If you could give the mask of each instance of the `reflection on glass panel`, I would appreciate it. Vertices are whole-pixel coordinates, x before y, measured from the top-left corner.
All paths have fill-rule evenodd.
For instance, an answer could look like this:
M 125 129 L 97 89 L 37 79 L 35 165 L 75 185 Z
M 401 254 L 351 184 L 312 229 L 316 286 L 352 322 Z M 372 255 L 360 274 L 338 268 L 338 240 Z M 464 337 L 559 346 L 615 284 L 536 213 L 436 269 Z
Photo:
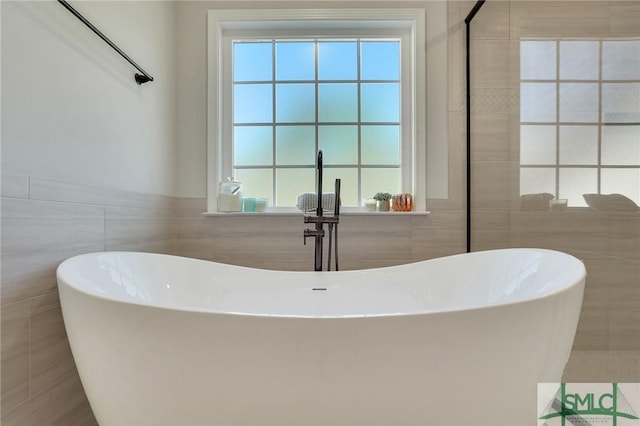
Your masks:
M 604 194 L 616 193 L 621 194 L 629 198 L 637 204 L 640 205 L 640 169 L 603 169 L 601 173 L 601 192 Z
M 313 80 L 315 77 L 315 44 L 312 42 L 276 42 L 276 80 Z
M 605 40 L 603 43 L 603 59 L 602 63 L 603 69 L 603 80 L 636 80 L 640 79 L 640 40 L 634 40 L 614 41 Z
M 598 97 L 598 83 L 560 83 L 560 121 L 565 122 L 598 122 L 598 117 L 599 104 Z
M 315 147 L 315 130 L 314 126 L 278 126 L 276 129 L 276 165 L 314 165 L 316 160 Z
M 315 89 L 313 84 L 276 84 L 276 120 L 279 123 L 296 122 L 315 122 Z
M 606 126 L 602 127 L 602 164 L 607 165 L 636 165 L 640 166 L 640 126 L 637 125 L 633 126 Z
M 357 42 L 318 42 L 319 53 L 318 64 L 318 72 L 320 80 L 355 80 L 357 77 Z
M 561 168 L 559 171 L 559 198 L 568 199 L 568 205 L 574 207 L 584 207 L 587 205 L 582 194 L 597 193 L 597 169 L 593 168 Z
M 556 163 L 556 131 L 555 126 L 539 125 L 522 125 L 520 137 L 520 163 L 530 165 L 544 165 Z
M 234 97 L 233 101 L 234 115 L 233 123 L 261 123 L 272 122 L 273 109 L 272 108 L 272 89 L 270 84 L 252 84 L 248 85 L 234 84 Z
M 362 126 L 361 130 L 362 156 L 361 160 L 363 164 L 372 164 L 400 165 L 400 148 L 399 125 L 381 125 L 379 126 Z
M 400 109 L 399 104 L 399 84 L 395 83 L 388 83 L 378 84 L 375 83 L 371 84 L 361 84 L 361 120 L 364 122 L 398 122 Z
M 520 67 L 521 79 L 525 80 L 532 79 L 538 80 L 543 79 L 547 80 L 556 78 L 556 41 L 522 41 L 520 44 Z
M 236 126 L 234 129 L 234 166 L 271 165 L 273 160 L 272 143 L 272 139 L 273 135 L 271 126 Z
M 330 84 L 319 84 L 318 91 L 318 121 L 323 122 L 357 122 L 357 84 L 343 83 L 332 83 Z
M 599 41 L 560 41 L 560 79 L 589 80 L 594 80 L 598 79 L 599 73 Z
M 560 164 L 568 164 L 593 165 L 597 164 L 598 158 L 598 126 L 560 126 L 559 133 L 560 138 L 559 155 L 559 160 Z
M 319 126 L 319 149 L 323 150 L 323 156 L 324 164 L 329 165 L 334 165 L 357 164 L 358 158 L 358 144 L 357 146 L 358 130 L 356 125 L 327 125 L 325 126 Z
M 234 175 L 235 179 L 243 184 L 243 196 L 246 197 L 269 198 L 271 204 L 273 200 L 272 187 L 272 170 L 270 169 L 234 169 Z
M 399 80 L 400 70 L 400 41 L 363 41 L 361 44 L 361 80 Z
M 358 173 L 356 168 L 334 168 L 328 167 L 324 169 L 323 176 L 323 193 L 331 193 L 335 192 L 335 179 L 337 178 L 341 179 L 341 194 L 342 206 L 358 206 L 357 187 L 357 175 Z
M 607 123 L 624 122 L 631 122 L 636 123 L 640 122 L 640 83 L 603 83 L 602 88 L 602 120 Z
M 555 83 L 521 83 L 521 89 L 520 93 L 521 99 L 521 108 L 520 106 L 521 121 L 526 122 L 554 122 L 556 118 L 556 87 Z
M 272 78 L 272 42 L 233 42 L 233 65 L 234 81 L 270 81 Z
M 555 178 L 556 180 L 555 168 L 520 168 L 520 195 L 529 194 L 533 194 L 546 193 L 555 194 Z
M 296 206 L 298 195 L 309 192 L 315 192 L 315 168 L 293 169 L 286 168 L 276 170 L 276 195 L 277 205 L 282 206 Z
M 387 192 L 394 194 L 402 192 L 400 184 L 401 186 L 400 168 L 362 168 L 362 192 L 361 194 L 363 199 L 371 199 L 378 192 Z

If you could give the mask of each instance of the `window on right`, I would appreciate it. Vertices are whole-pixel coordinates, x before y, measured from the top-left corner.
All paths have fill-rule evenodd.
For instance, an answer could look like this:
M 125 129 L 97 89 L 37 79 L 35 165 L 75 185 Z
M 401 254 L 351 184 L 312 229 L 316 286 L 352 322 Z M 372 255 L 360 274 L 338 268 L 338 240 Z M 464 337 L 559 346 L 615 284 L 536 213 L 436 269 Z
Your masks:
M 520 195 L 548 193 L 559 199 L 567 199 L 569 207 L 585 207 L 591 204 L 590 194 L 620 194 L 640 206 L 640 39 L 613 40 L 564 40 L 521 40 L 520 45 Z

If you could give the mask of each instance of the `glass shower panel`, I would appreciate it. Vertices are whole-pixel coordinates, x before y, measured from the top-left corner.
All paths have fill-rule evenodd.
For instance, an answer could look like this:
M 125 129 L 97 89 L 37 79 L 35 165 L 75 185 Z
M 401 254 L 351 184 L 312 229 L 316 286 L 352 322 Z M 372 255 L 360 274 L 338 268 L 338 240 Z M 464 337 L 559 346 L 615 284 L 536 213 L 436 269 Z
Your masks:
M 556 63 L 557 53 L 556 55 L 557 43 L 554 41 L 543 41 L 537 40 L 535 41 L 522 41 L 520 44 L 520 64 L 521 74 L 520 78 L 523 80 L 554 80 L 556 77 Z
M 565 165 L 597 165 L 598 159 L 598 126 L 565 125 L 559 127 L 559 163 Z
M 559 97 L 560 114 L 559 118 L 560 122 L 598 122 L 599 100 L 599 92 L 597 83 L 579 83 L 560 83 L 559 93 Z
M 568 205 L 572 207 L 586 207 L 587 205 L 582 194 L 597 193 L 597 168 L 561 168 L 559 171 L 559 198 L 568 199 Z
M 556 161 L 556 127 L 548 125 L 522 125 L 520 128 L 520 163 L 523 165 L 555 165 Z
M 520 121 L 525 122 L 555 122 L 556 118 L 556 83 L 521 83 L 520 88 Z
M 602 71 L 604 80 L 636 80 L 640 79 L 640 40 L 605 40 L 603 43 L 603 56 Z
M 604 126 L 602 129 L 602 163 L 605 165 L 635 165 L 640 167 L 640 125 L 634 125 L 630 126 Z
M 560 41 L 560 73 L 559 78 L 562 80 L 597 80 L 599 75 L 599 41 Z
M 640 123 L 640 83 L 633 82 L 627 83 L 603 83 L 602 88 L 602 121 L 606 123 Z
M 556 172 L 554 168 L 522 168 L 520 171 L 520 194 L 533 194 L 546 193 L 555 194 L 556 190 Z
M 601 191 L 606 194 L 613 193 L 619 193 L 629 198 L 637 204 L 640 205 L 640 169 L 602 169 L 601 186 Z

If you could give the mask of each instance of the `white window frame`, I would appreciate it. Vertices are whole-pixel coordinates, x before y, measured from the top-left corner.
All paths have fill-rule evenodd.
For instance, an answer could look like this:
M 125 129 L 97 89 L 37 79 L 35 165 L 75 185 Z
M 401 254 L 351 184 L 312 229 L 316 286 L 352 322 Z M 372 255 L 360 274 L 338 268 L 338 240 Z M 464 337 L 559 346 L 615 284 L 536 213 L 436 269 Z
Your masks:
M 281 37 L 286 35 L 281 28 L 286 28 L 289 36 L 303 36 L 311 37 L 327 35 L 347 37 L 376 36 L 404 33 L 402 48 L 410 59 L 411 67 L 401 66 L 402 96 L 401 112 L 402 132 L 401 152 L 402 166 L 402 191 L 414 194 L 416 211 L 424 211 L 426 207 L 426 96 L 425 59 L 426 41 L 424 9 L 293 9 L 280 10 L 209 10 L 208 17 L 208 105 L 207 203 L 208 213 L 217 211 L 218 182 L 231 175 L 232 157 L 231 137 L 232 133 L 231 101 L 232 95 L 231 55 L 232 38 L 250 36 Z M 276 208 L 275 211 L 291 211 L 291 208 Z

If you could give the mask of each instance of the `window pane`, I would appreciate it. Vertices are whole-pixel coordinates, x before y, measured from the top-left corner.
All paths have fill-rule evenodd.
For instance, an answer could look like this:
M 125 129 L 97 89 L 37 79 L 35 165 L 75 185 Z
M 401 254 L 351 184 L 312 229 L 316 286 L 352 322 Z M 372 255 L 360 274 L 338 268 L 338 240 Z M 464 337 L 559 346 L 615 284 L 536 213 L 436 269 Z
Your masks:
M 272 86 L 269 84 L 234 84 L 234 97 L 233 101 L 234 115 L 234 123 L 271 123 L 273 114 L 272 105 Z
M 272 187 L 272 169 L 234 169 L 234 175 L 235 179 L 243 184 L 243 197 L 267 198 L 271 201 L 273 200 Z
M 311 42 L 276 42 L 276 80 L 311 80 L 315 79 L 315 43 Z
M 624 79 L 635 80 L 640 79 L 640 40 L 628 40 L 624 41 L 603 41 L 603 79 L 608 80 Z
M 554 168 L 520 168 L 520 195 L 529 194 L 547 193 L 555 194 L 555 181 L 556 177 Z
M 556 87 L 555 83 L 521 83 L 521 106 L 520 111 L 521 117 L 521 121 L 526 122 L 555 122 L 556 118 Z
M 568 206 L 586 207 L 587 205 L 582 194 L 597 192 L 597 169 L 573 168 L 561 168 L 559 172 L 559 198 L 563 198 L 568 199 Z
M 533 165 L 552 164 L 556 164 L 556 130 L 555 126 L 540 126 L 522 125 L 520 139 L 520 163 Z
M 276 109 L 276 121 L 280 123 L 291 122 L 315 122 L 315 90 L 313 84 L 278 84 L 276 87 L 276 98 L 277 102 Z
M 273 160 L 272 135 L 272 126 L 236 126 L 234 129 L 234 166 L 265 165 L 271 165 Z
M 365 41 L 361 43 L 361 80 L 399 80 L 400 70 L 399 59 L 400 61 L 399 51 L 400 43 L 397 41 L 385 41 L 383 42 Z
M 233 59 L 234 81 L 270 81 L 272 78 L 272 42 L 234 42 L 233 47 Z
M 401 188 L 400 183 L 401 181 L 399 168 L 362 168 L 362 199 L 371 199 L 378 192 L 388 192 L 392 194 L 401 193 Z
M 521 79 L 556 79 L 556 42 L 552 41 L 522 41 L 520 44 L 520 67 Z
M 357 79 L 357 42 L 318 42 L 319 51 L 318 70 L 320 80 L 353 80 Z
M 578 164 L 585 165 L 589 164 L 593 165 L 597 164 L 598 156 L 598 126 L 560 126 L 560 143 L 559 152 L 560 158 L 559 160 L 560 164 Z
M 602 85 L 603 107 L 603 116 L 602 118 L 604 122 L 640 122 L 640 83 L 605 83 Z
M 351 126 L 341 125 L 334 126 L 328 125 L 319 127 L 319 149 L 323 150 L 323 156 L 324 164 L 331 165 L 358 164 L 358 130 L 356 125 Z
M 327 193 L 331 193 L 335 192 L 335 178 L 341 178 L 341 194 L 342 206 L 351 206 L 353 207 L 358 205 L 357 189 L 358 172 L 356 168 L 334 168 L 328 167 L 324 169 L 323 176 L 323 192 Z
M 598 79 L 599 71 L 599 43 L 596 41 L 560 41 L 560 79 L 594 80 Z
M 618 193 L 624 195 L 632 200 L 637 204 L 640 205 L 640 170 L 636 169 L 602 169 L 601 186 L 601 191 L 603 194 Z
M 296 206 L 298 195 L 308 192 L 315 192 L 315 168 L 306 168 L 304 169 L 277 169 L 276 173 L 277 179 L 277 206 Z
M 318 120 L 321 122 L 357 122 L 357 84 L 347 84 L 335 83 L 333 84 L 319 84 L 318 102 L 319 114 Z
M 597 122 L 599 106 L 598 97 L 598 83 L 560 83 L 560 121 L 565 122 Z
M 602 164 L 609 165 L 640 165 L 640 126 L 606 126 L 602 127 Z
M 363 164 L 373 164 L 400 165 L 400 148 L 399 125 L 382 125 L 380 126 L 362 126 L 361 130 L 362 146 L 362 153 L 361 155 Z
M 361 87 L 361 120 L 364 122 L 399 122 L 399 84 L 395 83 L 390 84 L 386 83 L 378 84 L 362 84 Z
M 276 165 L 314 165 L 316 160 L 315 147 L 315 126 L 279 126 L 276 129 Z

